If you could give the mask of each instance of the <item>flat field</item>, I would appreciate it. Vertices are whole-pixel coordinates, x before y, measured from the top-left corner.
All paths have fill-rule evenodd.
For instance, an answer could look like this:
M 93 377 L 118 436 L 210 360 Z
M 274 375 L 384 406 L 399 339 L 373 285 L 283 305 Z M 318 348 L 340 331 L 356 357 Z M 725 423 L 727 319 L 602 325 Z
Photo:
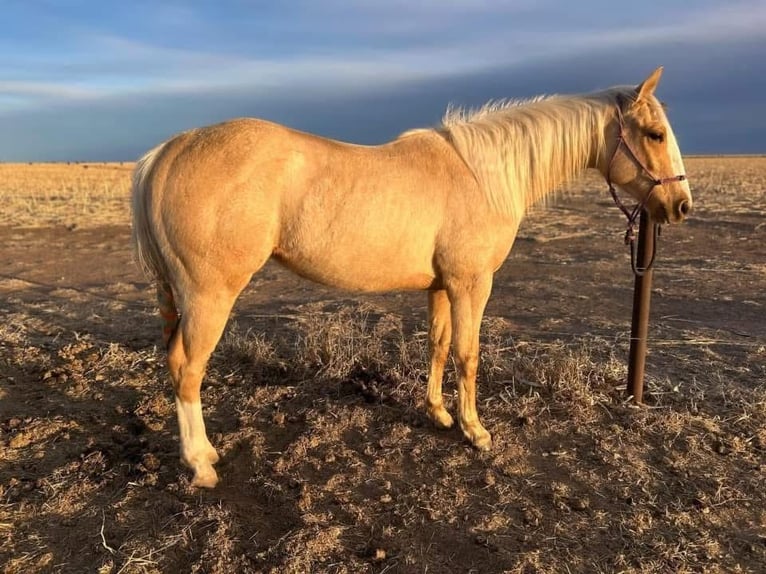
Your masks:
M 615 572 L 764 572 L 766 553 L 766 157 L 705 157 L 686 160 L 696 206 L 687 224 L 663 228 L 655 273 L 645 407 L 635 407 L 624 397 L 633 283 L 622 235 L 625 226 L 602 181 L 590 176 L 527 218 L 509 259 L 498 274 L 483 328 L 479 410 L 495 441 L 490 453 L 474 452 L 457 431 L 432 429 L 423 413 L 426 370 L 425 297 L 421 292 L 365 295 L 334 291 L 305 282 L 271 263 L 256 275 L 236 307 L 202 390 L 210 439 L 222 455 L 219 486 L 210 492 L 193 489 L 178 459 L 177 427 L 151 288 L 133 263 L 129 245 L 129 164 L 0 165 L 0 571 L 7 573 L 54 572 L 268 572 L 272 573 Z M 451 368 L 444 387 L 454 409 L 454 375 Z

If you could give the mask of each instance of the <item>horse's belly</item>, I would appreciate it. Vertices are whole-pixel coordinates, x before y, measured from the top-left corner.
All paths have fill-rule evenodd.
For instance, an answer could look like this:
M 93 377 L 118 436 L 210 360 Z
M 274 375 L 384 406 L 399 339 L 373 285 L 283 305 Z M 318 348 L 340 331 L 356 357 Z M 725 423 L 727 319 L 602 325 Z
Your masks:
M 273 254 L 274 259 L 300 276 L 324 285 L 355 291 L 379 291 L 425 289 L 433 287 L 437 281 L 436 276 L 429 264 L 418 265 L 414 260 L 405 262 L 383 257 L 371 257 L 369 253 L 360 256 L 330 259 L 322 257 L 292 254 L 277 249 Z
M 302 276 L 325 285 L 360 291 L 381 291 L 403 289 L 425 289 L 432 285 L 436 279 L 433 263 L 435 240 L 442 218 L 441 210 L 425 205 L 425 200 L 418 195 L 397 193 L 390 191 L 364 194 L 352 191 L 338 195 L 327 191 L 304 197 L 292 209 L 287 201 L 281 210 L 281 223 L 276 246 L 272 252 L 273 256 L 285 266 Z

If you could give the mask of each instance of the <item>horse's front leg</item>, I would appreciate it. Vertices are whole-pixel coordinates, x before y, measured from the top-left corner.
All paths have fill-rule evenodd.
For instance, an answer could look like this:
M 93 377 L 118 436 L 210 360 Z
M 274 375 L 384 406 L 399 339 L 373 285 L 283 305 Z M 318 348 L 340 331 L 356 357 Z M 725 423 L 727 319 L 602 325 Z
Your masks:
M 449 351 L 452 330 L 451 326 L 450 305 L 446 290 L 428 292 L 429 330 L 429 337 L 428 344 L 430 360 L 430 367 L 426 399 L 426 407 L 428 416 L 438 428 L 451 428 L 454 423 L 453 418 L 444 406 L 442 391 L 443 374 Z
M 458 377 L 458 417 L 463 433 L 473 446 L 481 450 L 488 450 L 491 446 L 491 435 L 480 422 L 476 406 L 476 379 L 479 357 L 479 335 L 482 317 L 492 286 L 492 274 L 487 274 L 453 281 L 447 288 L 451 304 L 451 311 L 453 334 L 453 347 Z

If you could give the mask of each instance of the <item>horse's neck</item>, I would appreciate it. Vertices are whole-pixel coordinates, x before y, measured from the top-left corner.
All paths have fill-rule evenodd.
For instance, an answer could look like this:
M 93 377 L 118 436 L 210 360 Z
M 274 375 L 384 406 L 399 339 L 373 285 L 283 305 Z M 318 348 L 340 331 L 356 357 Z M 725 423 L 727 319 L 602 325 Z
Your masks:
M 489 203 L 493 209 L 518 221 L 530 206 L 543 201 L 554 191 L 589 167 L 595 167 L 602 149 L 605 117 L 604 106 L 599 100 L 572 97 L 568 98 L 553 98 L 521 106 L 510 107 L 479 118 L 450 126 L 449 131 L 454 145 L 474 172 L 485 191 Z

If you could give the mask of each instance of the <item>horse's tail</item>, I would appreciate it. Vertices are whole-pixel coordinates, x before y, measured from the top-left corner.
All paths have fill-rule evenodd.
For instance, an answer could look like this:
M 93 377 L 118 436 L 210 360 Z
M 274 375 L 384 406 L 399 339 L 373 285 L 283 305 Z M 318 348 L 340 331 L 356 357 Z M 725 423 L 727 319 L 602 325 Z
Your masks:
M 146 153 L 137 163 L 133 172 L 132 185 L 132 240 L 136 261 L 146 275 L 152 278 L 156 284 L 159 310 L 163 323 L 163 343 L 167 346 L 177 329 L 180 318 L 169 279 L 169 274 L 157 242 L 155 229 L 150 220 L 149 194 L 151 185 L 151 177 L 154 166 L 167 141 Z

